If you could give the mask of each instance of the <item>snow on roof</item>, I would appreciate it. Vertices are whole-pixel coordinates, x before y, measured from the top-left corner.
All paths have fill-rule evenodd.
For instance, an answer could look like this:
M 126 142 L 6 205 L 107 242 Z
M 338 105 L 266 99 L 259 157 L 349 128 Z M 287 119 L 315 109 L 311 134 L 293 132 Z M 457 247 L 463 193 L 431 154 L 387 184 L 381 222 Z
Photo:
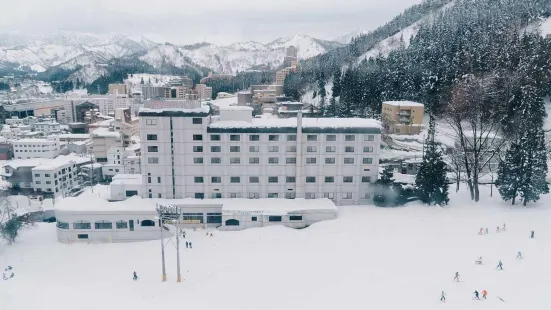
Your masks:
M 64 166 L 72 162 L 76 164 L 81 164 L 91 162 L 91 157 L 86 157 L 78 156 L 74 154 L 67 155 L 61 155 L 53 159 L 49 159 L 41 164 L 31 169 L 32 171 L 39 170 L 53 170 Z
M 90 134 L 61 134 L 57 136 L 61 139 L 81 139 L 85 140 L 90 138 Z
M 424 104 L 416 102 L 410 101 L 384 101 L 383 104 L 385 104 L 395 106 L 403 106 L 420 107 L 424 107 Z
M 31 158 L 29 159 L 18 159 L 6 161 L 3 166 L 8 166 L 14 168 L 12 169 L 16 169 L 20 167 L 35 167 L 44 163 L 50 159 L 40 158 Z
M 148 108 L 140 107 L 139 112 L 142 113 L 160 113 L 158 114 L 165 112 L 176 112 L 197 113 L 209 113 L 211 108 L 207 105 L 201 105 L 201 107 L 197 108 L 185 109 L 187 108 L 158 108 L 152 109 L 154 108 Z
M 121 133 L 117 131 L 110 131 L 109 128 L 99 127 L 101 128 L 98 128 L 91 133 L 91 137 L 112 137 L 116 138 L 121 137 Z
M 351 118 L 302 118 L 302 127 L 307 128 L 311 127 L 316 128 L 381 128 L 381 123 L 378 121 L 373 119 Z M 274 118 L 253 118 L 251 123 L 244 121 L 222 121 L 211 123 L 208 127 L 215 128 L 263 128 L 286 127 L 297 127 L 297 118 L 288 118 L 284 119 Z
M 135 151 L 140 149 L 141 148 L 141 144 L 139 143 L 133 143 L 135 144 L 130 144 L 129 146 L 125 148 L 125 150 L 130 151 Z
M 283 102 L 278 102 L 275 104 L 280 105 L 301 105 L 301 106 L 305 104 L 301 102 L 293 102 L 289 101 L 285 101 Z
M 142 198 L 138 196 L 134 196 L 124 201 L 116 202 L 109 202 L 94 195 L 87 191 L 77 197 L 70 197 L 63 199 L 60 203 L 56 203 L 55 209 L 60 211 L 81 212 L 85 213 L 108 212 L 118 213 L 123 212 L 155 212 L 157 203 L 185 208 L 186 207 L 196 207 L 200 205 L 220 206 L 223 213 L 230 214 L 236 214 L 240 212 L 254 212 L 260 214 L 284 215 L 290 213 L 320 211 L 321 212 L 337 212 L 337 208 L 331 200 L 325 198 L 321 199 L 210 199 L 158 199 Z M 121 184 L 130 184 L 122 181 L 129 181 L 132 179 L 120 179 Z
M 253 111 L 253 108 L 245 106 L 225 106 L 218 109 L 221 111 Z
M 118 174 L 113 177 L 113 182 L 112 180 L 111 185 L 141 185 L 142 183 L 142 175 L 140 174 Z

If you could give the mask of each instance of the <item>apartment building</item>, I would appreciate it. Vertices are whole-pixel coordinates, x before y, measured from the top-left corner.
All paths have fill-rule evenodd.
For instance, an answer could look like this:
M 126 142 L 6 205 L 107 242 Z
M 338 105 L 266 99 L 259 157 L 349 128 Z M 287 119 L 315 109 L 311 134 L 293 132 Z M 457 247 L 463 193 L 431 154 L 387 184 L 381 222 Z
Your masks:
M 111 116 L 115 115 L 115 110 L 122 108 L 132 108 L 134 103 L 134 99 L 125 94 L 110 94 L 104 95 L 94 96 L 86 99 L 87 101 L 98 106 L 100 114 L 105 115 L 111 115 Z
M 38 121 L 32 124 L 32 128 L 33 128 L 35 132 L 39 132 L 43 134 L 44 136 L 48 136 L 48 135 L 61 133 L 61 125 L 54 119 L 39 119 Z
M 408 101 L 386 101 L 382 103 L 382 112 L 381 114 L 385 131 L 390 134 L 397 134 L 410 135 L 419 134 L 423 128 L 424 109 L 424 105 L 420 103 Z
M 209 87 L 205 84 L 196 84 L 195 87 L 195 89 L 200 100 L 208 100 L 212 99 L 212 87 Z
M 284 85 L 285 78 L 286 78 L 288 74 L 292 71 L 292 68 L 290 67 L 286 67 L 286 68 L 279 70 L 276 73 L 275 84 L 280 85 Z
M 366 204 L 371 202 L 371 184 L 377 180 L 379 163 L 379 151 L 381 127 L 378 121 L 366 119 L 303 118 L 300 112 L 296 118 L 280 119 L 261 119 L 252 117 L 253 108 L 238 106 L 220 109 L 220 116 L 211 116 L 208 106 L 198 106 L 194 108 L 174 109 L 140 109 L 140 131 L 144 196 L 154 198 L 248 198 L 252 199 L 265 198 L 330 198 L 338 205 L 355 204 Z
M 143 85 L 142 88 L 142 98 L 146 100 L 152 99 L 156 99 L 165 98 L 166 90 L 168 89 L 167 87 L 157 86 L 147 85 Z
M 109 128 L 99 128 L 93 131 L 90 135 L 93 144 L 89 147 L 89 151 L 94 155 L 95 159 L 98 163 L 108 163 L 108 152 L 111 147 L 123 147 L 124 144 L 122 131 L 115 131 L 113 127 Z
M 57 157 L 60 153 L 61 148 L 59 138 L 54 135 L 43 138 L 36 138 L 20 139 L 12 142 L 13 146 L 14 156 L 15 159 L 48 158 L 53 158 Z
M 128 94 L 128 88 L 126 84 L 109 84 L 108 87 L 108 93 L 111 94 L 117 95 L 119 94 L 123 95 L 124 94 Z

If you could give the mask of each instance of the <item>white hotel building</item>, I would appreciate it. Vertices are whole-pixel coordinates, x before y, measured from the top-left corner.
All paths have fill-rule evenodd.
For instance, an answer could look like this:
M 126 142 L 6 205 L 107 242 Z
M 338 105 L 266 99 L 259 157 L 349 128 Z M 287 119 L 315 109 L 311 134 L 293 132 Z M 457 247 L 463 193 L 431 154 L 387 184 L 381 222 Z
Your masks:
M 232 107 L 220 110 L 220 116 L 211 116 L 208 106 L 189 108 L 141 109 L 139 114 L 142 161 L 143 197 L 176 199 L 187 198 L 248 198 L 252 199 L 267 198 L 329 198 L 338 205 L 371 203 L 370 185 L 377 180 L 380 154 L 381 126 L 378 121 L 366 119 L 304 118 L 299 114 L 297 118 L 278 119 L 252 118 L 252 107 Z
M 59 138 L 54 135 L 43 138 L 36 138 L 20 139 L 12 142 L 14 151 L 14 158 L 17 159 L 46 158 L 51 159 L 57 157 L 60 153 L 61 148 Z

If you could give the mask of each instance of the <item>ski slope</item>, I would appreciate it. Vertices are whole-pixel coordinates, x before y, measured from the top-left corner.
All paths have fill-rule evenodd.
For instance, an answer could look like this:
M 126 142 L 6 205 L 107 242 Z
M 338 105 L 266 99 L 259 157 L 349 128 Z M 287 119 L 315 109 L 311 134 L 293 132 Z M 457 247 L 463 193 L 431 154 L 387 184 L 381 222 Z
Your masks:
M 55 224 L 41 224 L 25 231 L 18 244 L 0 249 L 0 267 L 14 266 L 15 278 L 0 282 L 0 310 L 129 309 L 137 310 L 162 309 L 290 310 L 379 309 L 458 309 L 528 309 L 533 310 L 548 309 L 551 299 L 547 268 L 551 252 L 551 220 L 550 195 L 531 208 L 511 207 L 496 197 L 491 198 L 487 189 L 483 189 L 480 202 L 475 205 L 468 200 L 468 194 L 464 185 L 461 192 L 451 194 L 451 205 L 446 208 L 413 205 L 401 208 L 342 207 L 339 220 L 319 223 L 303 230 L 294 230 L 275 226 L 238 232 L 213 232 L 214 237 L 206 237 L 204 231 L 187 231 L 187 239 L 193 242 L 193 250 L 182 249 L 183 283 L 176 283 L 175 249 L 170 243 L 167 249 L 167 283 L 161 283 L 160 241 L 128 244 L 63 244 L 55 242 Z M 475 289 L 488 291 L 488 300 L 478 301 L 471 298 Z M 490 235 L 481 236 L 477 234 L 480 227 L 489 227 Z M 496 233 L 495 227 L 507 223 L 508 232 Z M 442 289 L 448 298 L 444 305 L 439 300 Z M 481 255 L 486 263 L 481 266 L 473 263 Z M 456 270 L 461 276 L 459 284 L 452 281 Z M 495 268 L 500 259 L 505 270 L 498 272 Z M 514 259 L 518 250 L 523 252 L 524 260 Z M 138 271 L 139 281 L 132 281 L 132 271 Z M 528 237 L 532 228 L 536 234 L 535 240 Z

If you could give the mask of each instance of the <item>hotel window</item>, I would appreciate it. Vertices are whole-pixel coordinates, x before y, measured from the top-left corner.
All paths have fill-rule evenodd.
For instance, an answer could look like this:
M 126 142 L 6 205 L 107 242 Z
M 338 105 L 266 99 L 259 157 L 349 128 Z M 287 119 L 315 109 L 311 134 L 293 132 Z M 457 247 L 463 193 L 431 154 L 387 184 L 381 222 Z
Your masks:
M 230 177 L 230 183 L 240 183 L 240 177 L 236 176 L 232 177 Z
M 305 193 L 305 199 L 315 199 L 316 197 L 315 193 L 309 192 L 311 193 Z
M 269 135 L 268 140 L 271 141 L 279 141 L 279 135 Z
M 204 177 L 194 177 L 194 183 L 204 183 Z
M 202 124 L 202 118 L 193 118 L 192 121 L 193 124 Z
M 363 152 L 368 153 L 373 152 L 373 147 L 371 146 L 366 146 L 363 148 Z
M 287 157 L 286 160 L 286 164 L 296 164 L 296 157 Z
M 374 135 L 364 135 L 364 141 L 374 141 Z
M 313 158 L 307 158 L 306 163 L 309 164 L 316 164 L 317 161 L 315 157 Z
M 203 146 L 193 146 L 193 152 L 203 152 Z
M 317 135 L 307 135 L 307 141 L 317 141 Z
M 306 179 L 306 183 L 316 183 L 316 177 L 312 176 L 307 176 Z
M 159 162 L 159 158 L 155 157 L 148 157 L 148 164 L 158 164 Z
M 214 199 L 221 199 L 222 197 L 222 193 L 216 192 L 212 193 L 211 194 L 211 198 Z
M 279 152 L 279 146 L 269 146 L 268 149 L 269 152 Z
M 73 223 L 73 229 L 91 229 L 91 223 L 82 221 L 78 221 Z
M 325 164 L 334 164 L 336 163 L 336 159 L 334 158 L 325 158 Z
M 211 146 L 211 152 L 221 152 L 221 146 Z
M 259 193 L 249 193 L 249 199 L 259 199 Z
M 210 135 L 210 140 L 213 141 L 219 141 L 221 140 L 221 136 L 219 135 Z
M 307 152 L 317 152 L 317 147 L 315 146 L 307 146 Z
M 194 164 L 203 164 L 203 158 L 201 157 L 198 157 L 194 158 Z
M 254 176 L 250 176 L 252 177 L 249 177 L 249 183 L 259 183 L 259 177 Z
M 336 146 L 326 146 L 326 152 L 328 153 L 332 153 L 336 152 Z
M 327 192 L 323 194 L 323 197 L 329 199 L 333 199 L 334 197 L 334 193 L 327 193 Z
M 259 146 L 249 146 L 249 152 L 254 152 L 252 153 L 256 152 L 259 152 Z
M 296 146 L 287 146 L 286 148 L 286 152 L 292 153 L 296 153 Z
M 352 142 L 350 141 L 355 141 L 355 135 L 345 135 L 345 141 Z
M 221 158 L 216 157 L 212 157 L 210 162 L 212 163 L 210 164 L 221 164 Z
M 240 135 L 230 135 L 230 141 L 240 141 Z
M 271 164 L 278 164 L 279 160 L 279 158 L 277 157 L 269 157 L 268 159 L 268 163 Z
M 347 200 L 352 199 L 352 193 L 348 192 L 350 193 L 342 193 L 342 199 L 346 199 Z
M 296 193 L 292 192 L 286 192 L 285 194 L 285 198 L 288 199 L 295 199 L 296 197 Z
M 354 158 L 344 158 L 344 164 L 354 164 Z
M 240 152 L 240 146 L 230 146 L 230 152 Z
M 203 136 L 199 134 L 195 134 L 197 135 L 193 135 L 193 140 L 196 141 L 201 141 L 203 140 Z
M 259 157 L 250 157 L 249 159 L 249 163 L 252 164 L 259 164 L 260 160 L 259 161 Z
M 325 179 L 325 183 L 334 183 L 334 177 L 332 176 L 326 176 Z
M 363 164 L 371 164 L 373 163 L 373 159 L 371 158 L 363 158 Z
M 345 152 L 348 153 L 353 153 L 354 151 L 354 147 L 350 146 L 346 146 L 348 147 L 345 147 Z
M 286 177 L 286 183 L 295 183 L 296 181 L 296 177 L 288 177 L 290 176 Z
M 149 151 L 147 152 L 158 152 L 158 146 L 148 146 L 147 150 Z
M 287 135 L 287 141 L 295 141 L 297 140 L 297 136 L 295 135 Z
M 240 158 L 238 157 L 234 157 L 230 158 L 230 164 L 240 164 Z
M 211 177 L 211 183 L 221 183 L 221 177 L 213 177 L 215 176 Z
M 157 120 L 155 119 L 146 119 L 146 125 L 151 126 L 156 126 L 157 124 Z
M 95 229 L 112 229 L 112 222 L 106 221 L 99 221 L 94 223 Z
M 371 177 L 369 176 L 362 176 L 362 183 L 371 183 Z
M 326 137 L 326 141 L 328 141 L 332 142 L 336 141 L 336 135 L 327 135 Z
M 353 183 L 353 177 L 351 176 L 344 176 L 343 179 L 343 183 Z
M 155 134 L 147 134 L 146 139 L 149 141 L 156 141 L 158 138 L 159 137 Z
M 273 177 L 268 177 L 268 183 L 278 183 L 278 177 L 276 176 L 271 176 Z
M 278 198 L 278 193 L 268 193 L 267 198 Z
M 230 193 L 230 198 L 241 198 L 242 194 L 241 196 L 241 193 Z
M 249 141 L 257 141 L 261 140 L 258 138 L 261 136 L 257 135 L 249 135 Z

